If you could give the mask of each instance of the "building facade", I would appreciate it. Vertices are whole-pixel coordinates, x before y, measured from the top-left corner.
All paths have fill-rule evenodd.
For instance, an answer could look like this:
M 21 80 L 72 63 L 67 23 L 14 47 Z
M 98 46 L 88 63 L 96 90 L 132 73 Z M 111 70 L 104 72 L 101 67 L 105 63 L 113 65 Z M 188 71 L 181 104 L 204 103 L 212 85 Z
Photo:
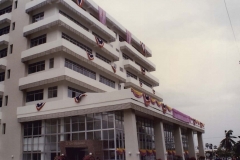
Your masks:
M 6 160 L 10 159 L 21 160 L 53 160 L 64 156 L 70 160 L 78 160 L 89 154 L 101 160 L 147 160 L 160 159 L 165 160 L 170 159 L 196 157 L 194 139 L 194 135 L 197 135 L 198 141 L 199 155 L 204 157 L 204 149 L 202 137 L 204 130 L 204 124 L 164 104 L 160 94 L 153 88 L 159 85 L 159 80 L 150 73 L 157 69 L 154 64 L 147 59 L 153 55 L 150 49 L 96 4 L 91 0 L 0 0 L 0 124 L 1 129 L 0 138 L 0 159 Z

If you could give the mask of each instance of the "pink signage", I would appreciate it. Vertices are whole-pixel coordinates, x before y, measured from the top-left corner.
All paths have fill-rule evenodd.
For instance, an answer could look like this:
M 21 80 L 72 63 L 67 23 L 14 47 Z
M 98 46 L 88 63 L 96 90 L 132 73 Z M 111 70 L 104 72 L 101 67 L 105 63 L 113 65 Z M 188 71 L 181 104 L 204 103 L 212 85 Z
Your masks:
M 190 117 L 189 116 L 182 113 L 175 109 L 172 109 L 173 113 L 173 117 L 186 123 L 190 123 Z

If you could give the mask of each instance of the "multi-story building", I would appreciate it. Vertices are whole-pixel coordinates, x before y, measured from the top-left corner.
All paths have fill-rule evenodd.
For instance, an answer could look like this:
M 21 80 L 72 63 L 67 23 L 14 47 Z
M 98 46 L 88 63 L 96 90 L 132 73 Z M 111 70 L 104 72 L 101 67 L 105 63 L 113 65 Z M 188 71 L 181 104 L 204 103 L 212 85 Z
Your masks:
M 162 103 L 161 95 L 152 88 L 159 86 L 159 80 L 150 73 L 156 70 L 155 65 L 147 58 L 152 56 L 151 50 L 91 0 L 78 1 L 66 0 L 0 0 L 0 103 L 1 107 L 0 114 L 1 125 L 0 142 L 0 160 L 52 160 L 58 156 L 65 156 L 70 160 L 82 159 L 84 155 L 90 154 L 105 160 L 118 160 L 160 159 L 165 160 L 175 154 L 182 157 L 196 157 L 194 146 L 194 133 L 198 138 L 198 144 L 200 155 L 204 156 L 204 150 L 202 138 L 204 131 L 204 125 L 190 117 Z

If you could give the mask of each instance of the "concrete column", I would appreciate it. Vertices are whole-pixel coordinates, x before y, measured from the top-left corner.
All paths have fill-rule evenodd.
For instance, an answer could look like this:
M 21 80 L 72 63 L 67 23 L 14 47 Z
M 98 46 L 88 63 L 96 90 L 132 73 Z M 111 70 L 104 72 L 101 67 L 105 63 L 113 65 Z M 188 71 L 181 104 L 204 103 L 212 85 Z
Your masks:
M 188 150 L 190 159 L 192 157 L 198 158 L 196 156 L 194 141 L 194 137 L 193 130 L 189 130 L 187 131 L 188 141 L 189 149 Z
M 163 123 L 159 120 L 155 120 L 154 127 L 155 142 L 156 154 L 156 159 L 167 160 L 166 149 L 165 141 L 164 132 Z
M 60 118 L 60 133 L 61 133 L 60 137 L 60 141 L 64 141 L 64 134 L 63 136 L 64 130 L 64 118 Z
M 130 110 L 124 110 L 124 123 L 125 141 L 125 152 L 126 160 L 139 160 L 139 154 L 136 154 L 139 152 L 138 141 L 137 135 L 136 120 L 135 114 L 134 110 L 128 109 Z
M 199 152 L 199 156 L 205 156 L 205 154 L 203 142 L 202 133 L 198 132 L 197 134 L 198 144 Z
M 183 160 L 184 160 L 184 156 L 183 151 L 184 153 L 182 141 L 181 130 L 180 126 L 175 126 L 174 129 L 173 133 L 174 135 L 175 147 L 176 155 L 178 155 L 182 156 Z

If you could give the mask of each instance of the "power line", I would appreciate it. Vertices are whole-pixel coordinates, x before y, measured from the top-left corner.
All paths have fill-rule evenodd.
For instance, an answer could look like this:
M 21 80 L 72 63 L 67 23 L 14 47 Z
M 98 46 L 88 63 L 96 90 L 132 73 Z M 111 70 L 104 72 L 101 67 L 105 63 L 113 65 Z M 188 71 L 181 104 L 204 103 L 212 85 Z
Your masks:
M 232 32 L 234 36 L 235 42 L 238 50 L 239 56 L 240 54 L 239 47 L 238 46 L 236 37 L 233 27 L 230 16 L 228 10 L 226 3 L 226 1 L 224 0 L 225 7 L 227 12 L 228 18 L 231 26 Z M 239 63 L 240 65 L 240 60 Z

